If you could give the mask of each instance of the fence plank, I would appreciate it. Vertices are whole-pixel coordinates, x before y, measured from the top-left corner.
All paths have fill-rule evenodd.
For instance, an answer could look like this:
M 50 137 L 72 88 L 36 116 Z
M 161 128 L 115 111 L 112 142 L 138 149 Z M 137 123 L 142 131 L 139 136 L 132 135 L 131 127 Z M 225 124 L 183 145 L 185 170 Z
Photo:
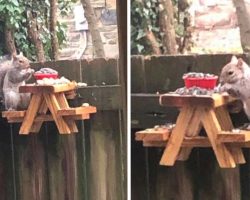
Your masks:
M 78 89 L 79 99 L 77 100 L 83 103 L 88 103 L 91 105 L 96 106 L 98 110 L 121 110 L 122 108 L 122 103 L 121 86 L 119 85 L 112 85 L 108 86 L 92 86 L 81 88 Z
M 48 168 L 50 199 L 70 199 L 74 200 L 79 199 L 78 194 L 78 189 L 77 180 L 78 176 L 77 160 L 75 134 L 61 136 L 58 131 L 54 123 L 47 123 L 48 141 Z
M 0 140 L 0 164 L 1 162 L 0 169 L 0 198 L 1 200 L 10 199 L 15 199 L 15 173 L 13 164 L 13 154 L 12 152 L 13 144 L 10 131 L 10 125 L 8 124 L 4 118 L 0 117 L 0 125 L 1 129 Z
M 118 79 L 119 81 L 118 75 L 117 60 L 115 59 L 109 59 L 107 60 L 103 58 L 99 58 L 89 61 L 83 60 L 81 63 L 82 73 L 82 77 L 83 77 L 82 81 L 88 84 L 89 86 L 112 85 L 118 84 Z
M 46 159 L 45 155 L 46 151 L 45 144 L 44 135 L 36 135 L 38 134 L 31 135 L 27 136 L 29 137 L 22 136 L 18 134 L 20 126 L 18 125 L 14 125 L 14 142 L 15 164 L 16 172 L 15 170 L 16 190 L 16 195 L 17 199 L 23 200 L 28 199 L 36 199 L 41 200 L 49 198 L 48 191 L 47 183 L 48 183 Z M 44 132 L 43 128 L 40 132 Z
M 122 171 L 122 152 L 120 140 L 121 138 L 119 124 L 120 117 L 118 112 L 114 111 L 101 111 L 95 114 L 88 123 L 86 131 L 89 136 L 87 143 L 90 145 L 87 145 L 89 154 L 88 161 L 88 175 L 90 195 L 89 199 L 94 200 L 124 199 L 122 195 L 124 193 L 122 185 L 124 171 Z

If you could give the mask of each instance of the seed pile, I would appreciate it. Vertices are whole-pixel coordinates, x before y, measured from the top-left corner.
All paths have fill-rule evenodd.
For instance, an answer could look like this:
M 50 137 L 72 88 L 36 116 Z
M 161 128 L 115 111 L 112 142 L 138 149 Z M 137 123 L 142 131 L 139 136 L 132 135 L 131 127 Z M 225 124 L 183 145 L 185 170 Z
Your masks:
M 211 78 L 216 77 L 216 75 L 207 73 L 194 72 L 190 72 L 185 74 L 184 73 L 183 78 Z
M 187 95 L 211 95 L 215 93 L 220 93 L 220 88 L 219 86 L 215 88 L 211 90 L 212 89 L 208 89 L 197 87 L 186 88 L 186 87 L 179 88 L 175 91 L 170 93 L 173 93 L 171 94 Z
M 37 80 L 37 84 L 40 85 L 52 85 L 61 84 L 65 84 L 70 83 L 70 80 L 64 77 L 62 77 L 58 79 L 48 78 L 44 78 L 41 80 Z
M 50 68 L 41 68 L 40 70 L 35 72 L 35 74 L 57 74 L 59 73 L 55 70 Z

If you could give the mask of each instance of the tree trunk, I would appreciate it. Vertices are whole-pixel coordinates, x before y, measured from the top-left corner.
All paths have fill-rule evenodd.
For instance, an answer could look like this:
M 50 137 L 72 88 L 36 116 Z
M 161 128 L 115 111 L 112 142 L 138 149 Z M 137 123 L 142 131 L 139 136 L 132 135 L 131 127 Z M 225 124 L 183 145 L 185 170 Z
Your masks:
M 6 23 L 5 24 L 4 30 L 5 42 L 5 48 L 9 54 L 16 54 L 16 50 L 14 38 L 13 31 L 12 29 L 8 27 Z
M 39 62 L 44 62 L 45 60 L 45 55 L 44 51 L 43 44 L 39 36 L 39 31 L 37 27 L 37 24 L 36 19 L 35 19 L 30 11 L 28 11 L 27 14 L 28 23 L 27 27 L 28 31 L 28 34 L 33 44 L 35 45 L 37 58 Z
M 164 34 L 163 39 L 164 53 L 169 54 L 175 54 L 177 53 L 176 42 L 176 38 L 174 24 L 174 15 L 173 6 L 171 0 L 161 0 L 160 3 L 159 7 L 163 9 L 161 10 L 160 8 L 160 27 L 161 29 Z
M 250 35 L 250 16 L 246 7 L 244 0 L 233 0 L 234 6 L 236 7 L 236 11 L 238 22 L 238 23 L 240 30 L 241 43 L 243 50 L 245 53 L 249 53 L 250 51 L 250 39 L 249 41 Z
M 57 17 L 56 10 L 57 12 L 57 0 L 50 0 L 50 29 L 51 39 L 52 55 L 52 59 L 57 60 L 58 60 L 59 43 L 58 42 L 57 33 L 56 29 Z
M 159 48 L 159 44 L 153 32 L 149 30 L 146 30 L 146 37 L 151 46 L 153 53 L 153 54 L 160 55 L 161 53 L 161 49 Z
M 94 12 L 94 10 L 91 5 L 90 0 L 81 0 L 81 2 L 83 6 L 85 12 L 85 16 L 88 22 L 89 27 L 92 39 L 93 46 L 97 57 L 105 57 L 105 54 L 103 45 L 99 30 L 98 29 L 97 21 L 96 16 Z
M 146 34 L 146 38 L 148 42 L 151 47 L 152 51 L 152 53 L 158 55 L 162 54 L 161 51 L 162 50 L 158 47 L 160 46 L 154 34 L 151 30 L 148 29 L 148 26 L 152 24 L 151 23 L 150 20 L 147 20 L 146 23 L 146 27 L 144 31 Z M 145 0 L 136 0 L 136 1 L 141 4 L 139 5 L 144 9 L 145 7 Z

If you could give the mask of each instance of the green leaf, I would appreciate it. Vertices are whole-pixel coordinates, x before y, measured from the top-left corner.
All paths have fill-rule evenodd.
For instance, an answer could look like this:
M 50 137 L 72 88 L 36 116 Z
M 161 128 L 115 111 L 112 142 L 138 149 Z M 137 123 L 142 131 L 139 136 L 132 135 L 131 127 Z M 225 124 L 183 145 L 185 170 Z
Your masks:
M 140 29 L 136 38 L 136 40 L 138 40 L 142 38 L 146 35 L 144 31 L 141 29 Z
M 137 49 L 140 54 L 143 50 L 144 48 L 145 47 L 139 44 L 137 44 Z
M 19 4 L 17 0 L 13 0 L 11 1 L 15 6 L 19 6 Z

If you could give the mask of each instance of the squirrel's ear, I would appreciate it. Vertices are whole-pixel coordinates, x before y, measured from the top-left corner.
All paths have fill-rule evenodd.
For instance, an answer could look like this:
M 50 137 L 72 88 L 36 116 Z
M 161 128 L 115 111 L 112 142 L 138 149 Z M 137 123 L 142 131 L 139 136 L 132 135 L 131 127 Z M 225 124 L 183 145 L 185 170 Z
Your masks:
M 17 58 L 17 57 L 16 53 L 12 53 L 11 58 L 12 56 L 12 60 L 16 60 Z
M 23 52 L 20 52 L 19 55 L 22 56 L 23 56 Z
M 243 63 L 244 61 L 240 58 L 239 58 L 237 63 L 237 67 L 240 69 L 244 68 L 243 67 Z
M 236 56 L 232 56 L 231 61 L 231 63 L 236 63 L 234 64 L 238 63 L 238 60 Z

